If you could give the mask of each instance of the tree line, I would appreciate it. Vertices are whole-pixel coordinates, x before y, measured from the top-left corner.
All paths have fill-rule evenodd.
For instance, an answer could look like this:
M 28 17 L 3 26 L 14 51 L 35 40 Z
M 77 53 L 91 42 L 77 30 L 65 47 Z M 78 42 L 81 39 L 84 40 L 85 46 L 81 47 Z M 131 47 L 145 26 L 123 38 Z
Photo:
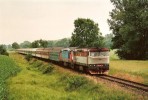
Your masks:
M 68 47 L 72 46 L 71 43 L 72 42 L 71 38 L 62 38 L 64 39 L 56 40 L 41 40 L 43 39 L 32 41 L 34 42 L 25 41 L 19 44 L 20 43 L 15 42 L 9 45 L 0 45 L 1 46 L 6 49 L 9 50 L 17 49 L 22 48 L 41 48 L 56 47 Z M 105 37 L 102 37 L 104 41 L 103 42 L 104 45 L 105 43 L 104 47 L 111 48 L 112 43 L 111 40 L 113 36 L 112 34 L 109 34 L 105 35 Z M 77 45 L 76 47 L 78 47 Z

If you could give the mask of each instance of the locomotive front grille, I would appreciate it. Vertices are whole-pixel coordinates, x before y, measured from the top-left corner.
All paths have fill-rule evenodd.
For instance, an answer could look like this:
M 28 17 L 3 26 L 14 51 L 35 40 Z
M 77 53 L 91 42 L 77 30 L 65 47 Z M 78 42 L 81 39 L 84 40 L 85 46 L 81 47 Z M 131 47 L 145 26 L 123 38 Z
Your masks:
M 109 70 L 109 64 L 89 64 L 88 67 L 89 70 L 101 70 L 99 69 L 105 70 Z

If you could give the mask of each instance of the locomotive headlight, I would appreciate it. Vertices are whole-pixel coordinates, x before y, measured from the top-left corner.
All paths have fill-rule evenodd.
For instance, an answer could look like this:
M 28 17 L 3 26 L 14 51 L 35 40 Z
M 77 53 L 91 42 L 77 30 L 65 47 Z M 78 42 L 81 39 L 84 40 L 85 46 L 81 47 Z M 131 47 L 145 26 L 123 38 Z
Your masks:
M 94 64 L 94 66 L 95 66 L 95 65 Z

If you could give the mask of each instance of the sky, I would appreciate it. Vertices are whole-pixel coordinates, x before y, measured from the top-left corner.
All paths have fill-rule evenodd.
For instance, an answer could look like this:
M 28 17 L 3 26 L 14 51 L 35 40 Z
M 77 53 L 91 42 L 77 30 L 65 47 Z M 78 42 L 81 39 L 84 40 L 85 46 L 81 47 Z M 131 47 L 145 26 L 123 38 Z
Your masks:
M 64 38 L 70 38 L 74 29 L 74 21 L 78 18 L 88 18 L 99 24 L 100 31 L 103 35 L 111 33 L 108 26 L 107 19 L 110 18 L 109 13 L 114 8 L 110 1 L 111 0 L 0 0 L 0 44 L 11 44 L 14 42 L 22 43 L 22 42 L 27 40 L 28 41 L 32 42 L 35 40 L 43 39 L 44 40 L 56 40 Z

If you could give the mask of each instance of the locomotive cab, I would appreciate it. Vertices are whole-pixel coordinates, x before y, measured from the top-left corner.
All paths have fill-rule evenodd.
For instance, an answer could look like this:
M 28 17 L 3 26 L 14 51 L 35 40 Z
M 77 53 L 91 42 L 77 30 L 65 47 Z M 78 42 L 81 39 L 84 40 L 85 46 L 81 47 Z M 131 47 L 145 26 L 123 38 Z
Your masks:
M 109 49 L 105 48 L 100 48 L 102 49 L 90 49 L 89 52 L 88 61 L 88 65 L 89 73 L 94 74 L 104 74 L 108 73 L 109 67 Z

